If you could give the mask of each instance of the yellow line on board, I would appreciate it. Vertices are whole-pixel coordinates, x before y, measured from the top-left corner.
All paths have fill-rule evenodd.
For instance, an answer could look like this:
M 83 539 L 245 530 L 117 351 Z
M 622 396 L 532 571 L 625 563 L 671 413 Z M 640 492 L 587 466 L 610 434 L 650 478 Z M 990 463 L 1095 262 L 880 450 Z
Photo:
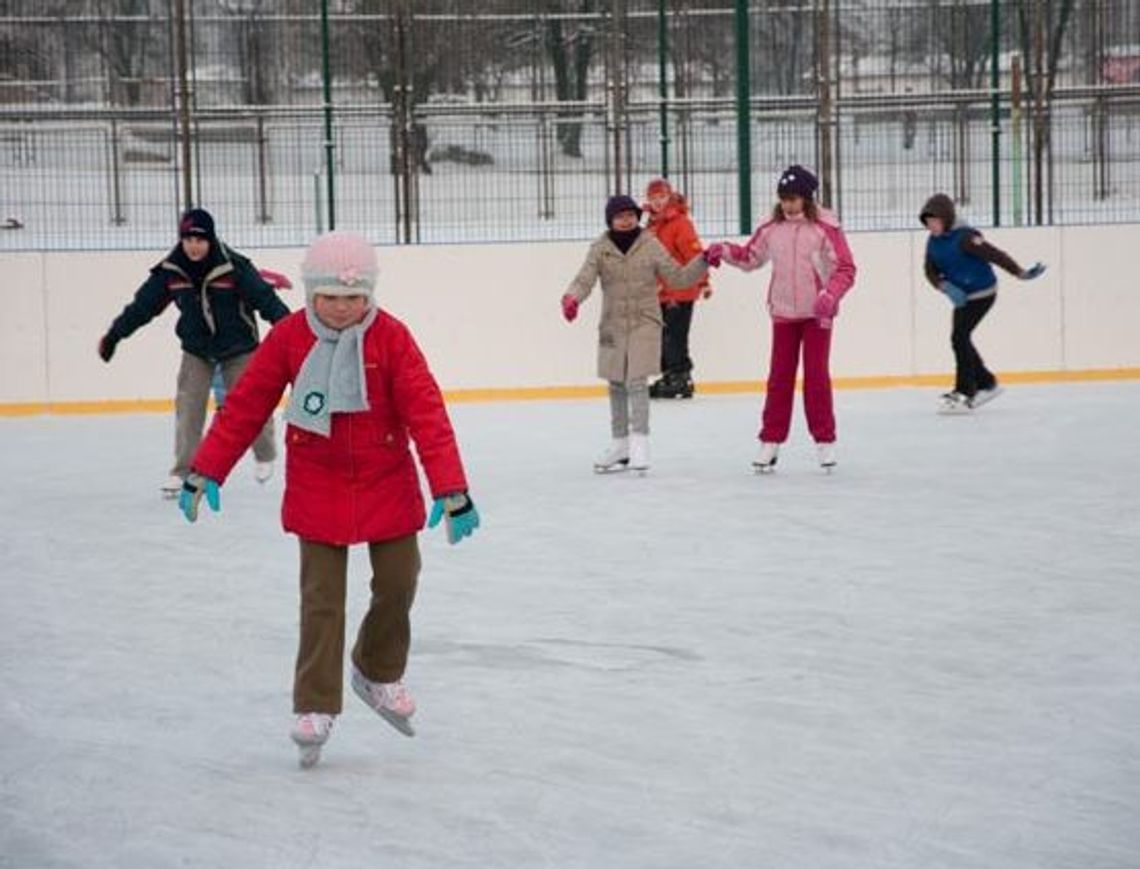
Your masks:
M 132 399 L 122 400 L 0 403 L 0 418 L 49 414 L 93 414 L 171 412 L 174 407 L 173 399 Z M 451 403 L 598 398 L 607 394 L 605 385 L 569 386 L 458 389 L 444 391 L 445 399 Z M 1140 367 L 1124 368 L 1052 371 L 1002 372 L 999 377 L 1003 383 L 1050 383 L 1140 380 Z M 953 378 L 950 374 L 915 375 L 844 377 L 833 378 L 833 386 L 838 389 L 875 389 L 905 387 L 946 387 Z M 765 389 L 762 380 L 698 382 L 697 393 L 706 395 L 760 393 Z

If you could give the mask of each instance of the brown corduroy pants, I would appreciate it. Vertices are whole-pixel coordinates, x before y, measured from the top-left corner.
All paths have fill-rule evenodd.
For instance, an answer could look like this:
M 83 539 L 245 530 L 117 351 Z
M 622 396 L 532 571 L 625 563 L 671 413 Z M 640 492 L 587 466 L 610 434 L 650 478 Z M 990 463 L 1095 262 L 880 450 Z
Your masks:
M 339 714 L 342 708 L 348 547 L 301 540 L 300 545 L 300 639 L 294 679 L 294 711 Z M 397 682 L 404 674 L 410 642 L 410 614 L 421 564 L 416 534 L 368 545 L 372 572 L 370 605 L 359 627 L 351 661 L 370 681 Z

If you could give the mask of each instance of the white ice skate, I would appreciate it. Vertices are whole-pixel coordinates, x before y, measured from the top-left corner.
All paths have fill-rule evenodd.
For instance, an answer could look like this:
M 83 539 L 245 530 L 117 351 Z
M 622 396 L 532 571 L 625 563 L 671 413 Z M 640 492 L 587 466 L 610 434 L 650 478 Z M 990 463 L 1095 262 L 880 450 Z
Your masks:
M 615 438 L 610 446 L 598 456 L 594 463 L 594 472 L 601 474 L 611 473 L 628 470 L 630 462 L 630 445 L 629 438 Z
M 386 683 L 375 682 L 367 678 L 353 665 L 351 682 L 354 691 L 363 701 L 393 727 L 401 733 L 409 737 L 415 736 L 415 732 L 411 725 L 410 720 L 416 709 L 415 703 L 410 693 L 401 681 Z
M 825 472 L 830 473 L 834 470 L 837 464 L 836 450 L 834 442 L 828 443 L 821 442 L 817 444 L 817 451 L 819 463 L 821 467 Z
M 264 484 L 272 478 L 274 471 L 274 463 L 271 459 L 270 461 L 255 461 L 254 473 L 256 481 L 261 484 Z
M 160 489 L 161 496 L 167 500 L 173 500 L 178 498 L 183 488 L 183 478 L 177 475 L 171 475 L 163 484 Z
M 941 396 L 938 409 L 938 413 L 944 415 L 963 415 L 968 414 L 972 411 L 973 407 L 971 399 L 955 391 L 952 391 Z
M 995 384 L 991 389 L 979 389 L 975 394 L 970 401 L 971 407 L 976 408 L 989 402 L 998 397 L 1005 390 L 999 385 Z
M 299 763 L 302 768 L 312 767 L 319 761 L 322 747 L 328 739 L 336 717 L 330 714 L 313 712 L 299 714 L 290 735 L 299 750 Z
M 643 475 L 649 470 L 650 464 L 649 444 L 648 435 L 642 434 L 631 434 L 629 441 L 629 453 L 628 466 L 631 471 Z
M 778 460 L 779 444 L 773 443 L 761 442 L 760 450 L 756 458 L 752 463 L 753 470 L 757 473 L 767 474 L 773 471 Z

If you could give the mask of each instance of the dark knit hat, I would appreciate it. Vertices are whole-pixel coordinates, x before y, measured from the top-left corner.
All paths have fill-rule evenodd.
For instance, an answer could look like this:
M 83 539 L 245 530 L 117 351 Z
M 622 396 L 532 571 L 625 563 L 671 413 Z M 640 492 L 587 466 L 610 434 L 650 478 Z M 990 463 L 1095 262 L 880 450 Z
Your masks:
M 797 196 L 807 199 L 812 199 L 819 185 L 816 176 L 807 169 L 799 165 L 791 165 L 781 174 L 777 186 L 777 193 L 779 197 Z
M 184 238 L 190 236 L 202 237 L 212 242 L 216 241 L 214 219 L 207 210 L 199 208 L 187 210 L 182 216 L 179 225 L 179 237 Z
M 920 222 L 924 224 L 927 217 L 934 217 L 939 218 L 943 221 L 945 230 L 951 228 L 956 220 L 956 211 L 954 203 L 950 196 L 942 193 L 937 193 L 930 197 L 923 206 L 919 216 Z
M 611 196 L 608 200 L 605 207 L 605 218 L 607 226 L 612 227 L 613 219 L 620 213 L 627 211 L 633 211 L 640 220 L 642 210 L 633 198 L 627 195 L 619 195 Z

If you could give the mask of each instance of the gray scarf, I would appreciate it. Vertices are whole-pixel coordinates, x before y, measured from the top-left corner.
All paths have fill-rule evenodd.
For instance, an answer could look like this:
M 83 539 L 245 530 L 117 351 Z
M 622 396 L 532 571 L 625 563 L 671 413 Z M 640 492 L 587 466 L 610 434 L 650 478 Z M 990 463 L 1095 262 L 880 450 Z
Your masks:
M 329 328 L 316 317 L 311 306 L 306 306 L 307 323 L 318 339 L 305 358 L 293 387 L 284 418 L 290 424 L 326 437 L 330 434 L 332 413 L 365 411 L 370 409 L 364 372 L 363 336 L 376 319 L 379 310 L 373 305 L 359 324 L 340 331 Z

